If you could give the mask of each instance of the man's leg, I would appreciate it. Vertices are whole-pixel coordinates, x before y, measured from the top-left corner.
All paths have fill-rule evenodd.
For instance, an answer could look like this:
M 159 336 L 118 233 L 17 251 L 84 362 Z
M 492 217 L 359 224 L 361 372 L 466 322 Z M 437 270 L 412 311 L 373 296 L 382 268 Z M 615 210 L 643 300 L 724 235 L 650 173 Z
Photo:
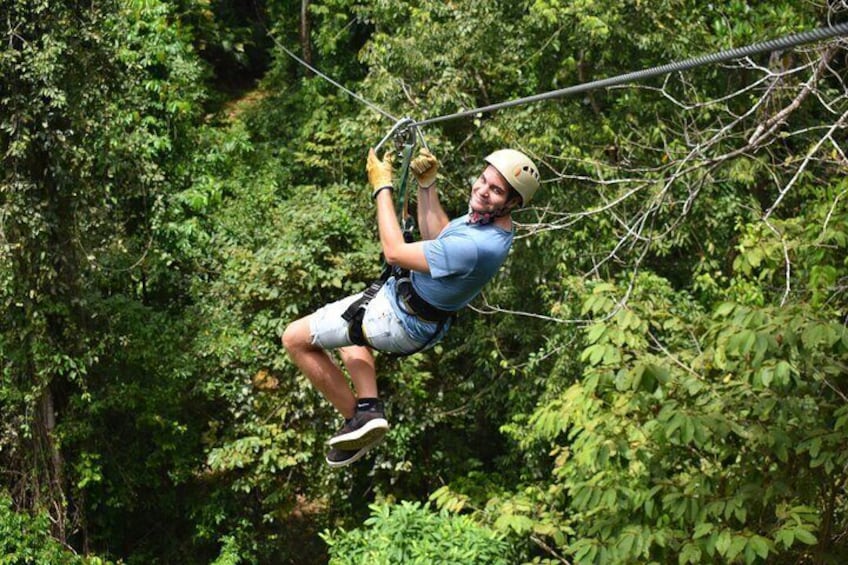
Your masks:
M 282 342 L 294 362 L 313 384 L 334 406 L 345 417 L 345 425 L 339 433 L 330 440 L 331 447 L 326 459 L 328 464 L 333 467 L 345 466 L 359 459 L 383 438 L 389 426 L 384 417 L 382 404 L 377 399 L 376 375 L 374 357 L 369 348 L 357 346 L 345 346 L 338 349 L 343 362 L 348 370 L 359 397 L 367 408 L 357 407 L 357 400 L 347 383 L 345 376 L 323 348 L 313 344 L 309 316 L 289 324 L 282 337 Z
M 339 349 L 340 356 L 351 377 L 356 395 L 356 407 L 354 419 L 346 422 L 342 430 L 327 442 L 334 449 L 353 450 L 372 447 L 381 441 L 389 428 L 384 411 L 383 403 L 379 400 L 376 379 L 375 360 L 370 348 L 359 346 L 347 346 Z
M 342 415 L 347 420 L 355 415 L 356 400 L 341 369 L 336 365 L 325 350 L 312 344 L 309 318 L 308 316 L 291 323 L 283 333 L 282 342 L 295 364 L 312 383 L 333 405 Z M 357 359 L 354 364 L 358 366 L 362 361 Z M 372 376 L 373 380 L 376 389 L 376 378 Z M 373 369 L 373 356 L 371 368 Z
M 371 351 L 368 347 L 360 346 L 347 346 L 338 349 L 342 361 L 350 375 L 357 398 L 377 398 L 378 394 L 376 379 L 375 359 Z

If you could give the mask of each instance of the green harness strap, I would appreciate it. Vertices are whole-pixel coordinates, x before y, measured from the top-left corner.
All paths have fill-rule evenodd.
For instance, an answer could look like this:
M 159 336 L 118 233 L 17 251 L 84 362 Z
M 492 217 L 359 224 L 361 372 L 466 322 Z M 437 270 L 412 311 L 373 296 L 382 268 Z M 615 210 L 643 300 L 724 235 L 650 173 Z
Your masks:
M 396 191 L 396 202 L 395 207 L 404 236 L 405 242 L 411 242 L 414 228 L 414 221 L 408 212 L 408 202 L 407 185 L 409 174 L 409 168 L 417 138 L 420 134 L 419 129 L 413 126 L 414 122 L 411 118 L 406 117 L 397 121 L 391 129 L 375 147 L 375 152 L 379 152 L 380 148 L 390 139 L 394 141 L 396 154 L 401 159 L 400 178 L 395 187 Z M 421 136 L 422 143 L 426 144 Z
M 408 203 L 409 199 L 407 188 L 411 160 L 415 145 L 414 134 L 411 138 L 403 142 L 402 150 L 400 152 L 402 156 L 402 163 L 400 169 L 400 177 L 397 189 L 397 199 L 395 207 L 398 212 L 399 221 L 406 242 L 411 243 L 413 239 L 413 232 L 415 225 L 414 221 L 408 210 Z

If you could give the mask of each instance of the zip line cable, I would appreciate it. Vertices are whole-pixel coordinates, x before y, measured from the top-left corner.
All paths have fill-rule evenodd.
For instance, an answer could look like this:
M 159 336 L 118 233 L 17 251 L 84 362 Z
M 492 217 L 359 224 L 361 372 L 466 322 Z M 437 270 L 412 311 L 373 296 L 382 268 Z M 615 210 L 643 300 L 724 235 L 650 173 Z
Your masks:
M 721 51 L 684 60 L 576 85 L 556 90 L 472 109 L 416 121 L 407 118 L 399 119 L 358 94 L 345 87 L 299 57 L 279 42 L 269 30 L 268 34 L 279 48 L 300 64 L 373 110 L 394 121 L 395 125 L 390 133 L 381 141 L 380 146 L 400 125 L 416 129 L 422 126 L 476 115 L 516 106 L 582 93 L 587 91 L 640 81 L 658 76 L 687 70 L 704 65 L 725 62 L 767 52 L 783 50 L 801 45 L 848 34 L 848 22 L 790 35 L 745 46 Z
M 299 57 L 280 42 L 272 31 L 265 24 L 264 20 L 254 0 L 253 6 L 259 22 L 276 46 L 301 65 L 305 67 L 320 77 L 343 91 L 358 101 L 385 117 L 386 117 L 398 123 L 399 119 L 358 94 L 347 88 Z
M 820 28 L 742 47 L 730 49 L 677 62 L 568 87 L 561 89 L 459 112 L 430 118 L 415 122 L 410 125 L 416 127 L 466 117 L 510 107 L 566 96 L 597 89 L 638 81 L 657 76 L 686 70 L 703 65 L 724 62 L 766 52 L 782 50 L 808 43 L 843 35 L 848 35 L 848 22 L 829 27 Z
M 350 90 L 305 61 L 298 56 L 279 42 L 275 35 L 265 28 L 274 43 L 290 57 L 314 73 L 343 91 L 355 99 L 364 104 L 373 110 L 398 123 L 398 118 L 387 112 L 358 94 Z

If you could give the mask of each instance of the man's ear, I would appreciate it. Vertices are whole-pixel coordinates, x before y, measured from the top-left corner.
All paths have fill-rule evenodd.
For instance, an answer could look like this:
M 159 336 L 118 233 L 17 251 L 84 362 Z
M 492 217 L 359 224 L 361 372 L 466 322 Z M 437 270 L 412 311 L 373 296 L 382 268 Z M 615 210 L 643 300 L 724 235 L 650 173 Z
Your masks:
M 523 200 L 521 196 L 516 193 L 509 199 L 506 205 L 507 208 L 510 212 L 517 208 L 519 208 L 522 206 Z

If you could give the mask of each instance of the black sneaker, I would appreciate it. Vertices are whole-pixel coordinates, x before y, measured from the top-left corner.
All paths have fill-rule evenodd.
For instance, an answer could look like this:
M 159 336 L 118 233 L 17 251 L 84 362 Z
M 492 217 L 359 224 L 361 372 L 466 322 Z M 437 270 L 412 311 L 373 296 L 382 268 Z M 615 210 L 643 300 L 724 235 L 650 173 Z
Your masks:
M 389 429 L 389 425 L 384 415 L 382 403 L 371 409 L 363 411 L 357 410 L 353 418 L 334 436 L 327 441 L 329 446 L 343 451 L 352 451 L 372 447 L 381 441 Z
M 362 458 L 371 448 L 374 444 L 359 449 L 349 450 L 345 450 L 332 447 L 326 455 L 325 460 L 330 467 L 335 468 L 346 466 Z

